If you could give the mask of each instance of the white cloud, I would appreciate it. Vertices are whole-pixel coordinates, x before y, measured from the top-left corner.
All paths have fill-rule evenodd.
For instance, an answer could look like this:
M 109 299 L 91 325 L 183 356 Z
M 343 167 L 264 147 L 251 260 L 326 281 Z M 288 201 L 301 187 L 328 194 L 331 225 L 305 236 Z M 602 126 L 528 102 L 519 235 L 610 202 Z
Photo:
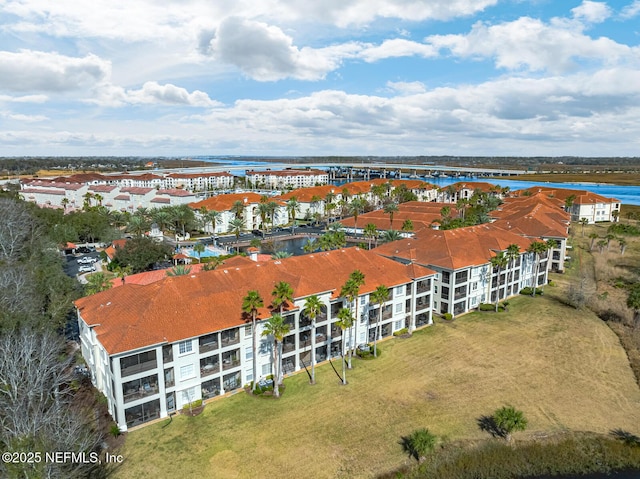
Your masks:
M 4 51 L 0 53 L 0 91 L 23 92 L 66 92 L 88 88 L 106 79 L 110 74 L 110 63 L 94 55 L 90 54 L 82 58 L 71 57 L 53 53 L 25 50 L 16 53 Z
M 261 81 L 273 81 L 285 78 L 292 78 L 304 80 L 320 80 L 329 72 L 337 68 L 343 59 L 354 55 L 361 47 L 354 43 L 333 46 L 317 49 L 307 47 L 299 48 L 293 45 L 292 38 L 288 36 L 278 27 L 236 17 L 226 19 L 221 23 L 209 45 L 208 52 L 217 60 L 234 65 L 251 78 Z
M 368 62 L 373 62 L 388 58 L 395 57 L 418 56 L 425 58 L 436 57 L 438 54 L 438 50 L 434 46 L 403 39 L 391 39 L 383 41 L 379 46 L 370 46 L 364 49 L 359 55 L 363 59 Z
M 26 95 L 18 96 L 0 95 L 0 102 L 26 103 L 43 103 L 48 100 L 48 96 L 44 95 Z
M 0 112 L 0 117 L 3 117 L 9 120 L 15 120 L 13 121 L 32 123 L 46 121 L 50 118 L 43 115 L 31 115 L 19 114 L 8 112 Z
M 190 93 L 185 89 L 171 84 L 160 85 L 156 82 L 147 82 L 138 90 L 128 90 L 126 93 L 126 101 L 132 104 L 167 104 L 202 107 L 213 107 L 220 106 L 221 103 L 211 100 L 207 94 L 201 91 L 197 90 Z
M 400 82 L 402 81 L 395 82 L 389 81 L 385 84 L 389 89 L 396 92 L 400 94 L 409 95 L 419 93 L 425 93 L 426 89 L 425 85 L 421 82 L 417 81 L 411 82 Z
M 631 4 L 624 7 L 620 15 L 624 18 L 632 18 L 639 15 L 640 13 L 640 0 L 634 0 Z
M 589 23 L 600 23 L 602 22 L 611 16 L 611 11 L 606 3 L 596 2 L 588 0 L 584 0 L 581 5 L 572 9 L 571 11 L 577 20 Z
M 522 17 L 515 21 L 491 26 L 479 22 L 474 25 L 470 33 L 466 35 L 437 35 L 429 37 L 425 40 L 437 48 L 450 50 L 453 55 L 465 58 L 494 58 L 498 67 L 513 70 L 523 69 L 531 71 L 541 71 L 546 70 L 556 73 L 565 72 L 574 69 L 577 61 L 583 59 L 596 61 L 605 64 L 615 64 L 621 62 L 637 62 L 640 49 L 620 44 L 605 37 L 593 39 L 576 30 L 558 27 L 561 22 L 552 25 L 548 25 L 539 20 L 526 17 Z

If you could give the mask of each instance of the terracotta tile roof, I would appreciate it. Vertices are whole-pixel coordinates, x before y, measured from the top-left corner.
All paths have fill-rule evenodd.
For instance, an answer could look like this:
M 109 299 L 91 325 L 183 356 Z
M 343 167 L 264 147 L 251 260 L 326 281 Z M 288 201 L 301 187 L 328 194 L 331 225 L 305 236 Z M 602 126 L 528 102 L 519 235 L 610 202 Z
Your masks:
M 101 174 L 97 173 L 79 173 L 74 175 L 64 176 L 55 178 L 56 181 L 76 183 L 88 183 L 96 181 L 106 181 L 107 177 Z
M 65 196 L 65 191 L 61 190 L 53 189 L 31 188 L 25 188 L 21 190 L 19 190 L 23 193 L 32 193 L 45 194 L 54 195 Z
M 87 188 L 91 191 L 96 192 L 103 193 L 101 192 L 107 193 L 111 192 L 118 187 L 115 185 L 92 185 Z
M 129 240 L 125 238 L 126 239 L 119 239 L 112 241 L 112 244 L 104 250 L 106 255 L 111 259 L 113 259 L 115 255 L 117 247 L 118 248 L 120 248 L 124 246 L 124 244 Z
M 114 197 L 115 200 L 130 200 L 130 196 L 128 195 L 121 194 Z
M 118 287 L 124 284 L 139 285 L 146 285 L 167 278 L 167 273 L 172 268 L 159 270 L 149 271 L 126 276 L 123 284 L 122 278 L 115 278 L 111 281 L 113 287 Z M 204 266 L 204 264 L 192 264 L 187 266 L 190 270 L 189 274 L 195 274 L 200 272 Z
M 472 190 L 472 191 L 479 190 L 486 193 L 495 191 L 499 189 L 498 185 L 486 182 L 458 182 L 447 186 L 439 188 L 445 190 L 451 186 L 457 191 L 465 189 Z
M 155 188 L 137 187 L 126 187 L 119 190 L 123 193 L 129 193 L 135 195 L 145 195 L 153 191 L 155 191 Z
M 184 197 L 191 196 L 195 197 L 194 193 L 186 190 L 180 189 L 161 189 L 157 191 L 157 194 L 172 196 L 180 197 Z
M 158 197 L 154 198 L 149 202 L 153 203 L 170 204 L 171 202 L 170 198 L 163 198 Z
M 309 295 L 324 292 L 332 292 L 335 297 L 351 272 L 358 269 L 364 273 L 365 283 L 360 290 L 361 294 L 373 291 L 380 283 L 390 287 L 408 282 L 413 278 L 419 278 L 434 274 L 430 269 L 414 265 L 404 265 L 395 261 L 383 258 L 371 251 L 350 248 L 323 253 L 296 257 L 262 263 L 253 263 L 237 267 L 225 267 L 193 275 L 166 278 L 144 286 L 129 284 L 79 299 L 75 303 L 87 325 L 94 326 L 98 339 L 111 355 L 158 343 L 178 341 L 245 324 L 246 319 L 241 310 L 242 301 L 248 290 L 258 290 L 266 305 L 258 311 L 258 319 L 266 319 L 272 314 L 269 305 L 274 284 L 284 280 L 292 286 L 295 298 L 303 298 Z
M 413 224 L 413 231 L 417 231 L 423 228 L 430 228 L 433 222 L 440 222 L 441 218 L 441 210 L 444 206 L 450 209 L 452 218 L 458 216 L 458 210 L 449 203 L 421 202 L 409 202 L 398 205 L 398 211 L 394 214 L 393 229 L 400 230 L 405 220 L 411 220 Z M 358 227 L 363 228 L 368 223 L 375 224 L 377 229 L 382 231 L 391 229 L 390 216 L 382 210 L 377 210 L 358 215 Z M 345 227 L 355 227 L 355 221 L 352 216 L 340 221 Z
M 492 213 L 492 216 L 499 218 L 493 224 L 507 230 L 531 237 L 542 238 L 567 238 L 570 219 L 570 214 L 557 206 L 550 206 L 542 202 L 532 202 L 524 203 L 512 202 L 507 204 L 507 207 Z
M 416 237 L 411 239 L 403 239 L 385 244 L 373 250 L 382 256 L 403 258 L 415 261 L 420 264 L 436 266 L 451 270 L 486 264 L 497 251 L 505 251 L 510 244 L 518 244 L 523 251 L 531 244 L 532 240 L 515 233 L 509 232 L 491 225 L 484 224 L 471 227 L 460 228 L 449 230 L 440 230 L 424 229 L 416 233 Z
M 538 193 L 543 193 L 548 196 L 560 199 L 563 203 L 570 195 L 575 195 L 574 204 L 585 204 L 608 203 L 620 203 L 620 200 L 613 198 L 608 198 L 598 194 L 583 190 L 578 190 L 559 188 L 555 188 L 543 186 L 535 186 L 524 190 L 520 190 L 519 193 L 522 197 L 523 192 L 527 191 L 533 194 Z
M 333 185 L 323 185 L 321 186 L 317 186 L 305 188 L 301 188 L 288 192 L 277 197 L 282 200 L 286 201 L 294 197 L 300 202 L 305 203 L 310 203 L 315 195 L 323 200 L 330 193 L 337 195 L 341 193 L 341 188 Z
M 213 196 L 207 199 L 189 204 L 190 208 L 197 210 L 204 207 L 208 210 L 223 211 L 229 211 L 237 200 L 247 204 L 258 204 L 262 195 L 251 192 L 246 193 L 236 193 Z

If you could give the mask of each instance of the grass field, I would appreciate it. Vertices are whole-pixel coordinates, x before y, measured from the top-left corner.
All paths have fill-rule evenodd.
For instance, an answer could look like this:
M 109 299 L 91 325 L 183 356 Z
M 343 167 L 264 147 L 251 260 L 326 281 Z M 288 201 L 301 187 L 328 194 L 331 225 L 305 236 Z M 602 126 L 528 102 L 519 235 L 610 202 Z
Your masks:
M 530 174 L 511 177 L 510 179 L 535 182 L 541 182 L 578 183 L 583 182 L 604 183 L 631 186 L 640 185 L 640 174 L 636 173 L 601 173 L 593 174 L 563 173 L 561 174 Z
M 345 477 L 371 477 L 410 462 L 399 446 L 401 437 L 422 426 L 447 440 L 476 440 L 487 436 L 476 426 L 476 420 L 508 402 L 526 413 L 530 428 L 518 438 L 535 437 L 556 431 L 573 430 L 606 433 L 616 427 L 640 434 L 640 392 L 617 336 L 592 313 L 564 306 L 554 298 L 554 288 L 548 287 L 544 297 L 515 297 L 506 313 L 473 313 L 446 324 L 440 323 L 418 332 L 408 339 L 395 338 L 381 344 L 383 355 L 376 361 L 357 361 L 347 375 L 349 384 L 343 387 L 328 364 L 318 368 L 318 385 L 310 386 L 304 373 L 285 379 L 285 396 L 278 401 L 251 397 L 243 393 L 210 402 L 199 417 L 177 416 L 129 433 L 122 451 L 126 461 L 118 471 L 118 478 L 185 477 L 243 478 L 248 477 Z

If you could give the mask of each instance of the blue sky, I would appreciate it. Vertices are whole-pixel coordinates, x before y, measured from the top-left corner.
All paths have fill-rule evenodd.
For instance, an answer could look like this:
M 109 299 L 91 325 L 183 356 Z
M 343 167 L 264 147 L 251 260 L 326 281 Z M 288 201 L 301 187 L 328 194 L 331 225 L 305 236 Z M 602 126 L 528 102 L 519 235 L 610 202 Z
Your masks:
M 189 156 L 206 155 L 355 155 L 640 156 L 640 0 L 597 1 L 509 0 L 243 0 L 91 0 L 0 0 L 0 156 L 21 155 Z

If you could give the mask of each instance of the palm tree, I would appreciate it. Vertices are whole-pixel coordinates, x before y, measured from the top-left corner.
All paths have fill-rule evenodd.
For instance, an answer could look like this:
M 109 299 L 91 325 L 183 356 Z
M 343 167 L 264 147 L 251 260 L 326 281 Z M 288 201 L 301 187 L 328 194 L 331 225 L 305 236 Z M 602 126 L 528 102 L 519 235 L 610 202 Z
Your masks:
M 257 207 L 257 210 L 261 220 L 261 229 L 263 233 L 263 236 L 266 232 L 266 230 L 267 218 L 268 218 L 270 209 L 267 202 L 260 202 Z
M 153 221 L 157 226 L 162 233 L 166 229 L 167 225 L 171 223 L 171 217 L 169 212 L 165 209 L 154 209 L 151 214 L 151 217 Z
M 584 228 L 588 223 L 588 219 L 586 218 L 581 218 L 579 221 L 579 223 L 581 226 L 582 227 L 581 230 L 582 237 L 584 237 Z
M 413 231 L 414 228 L 413 223 L 411 219 L 406 219 L 403 223 L 402 227 L 401 228 L 402 231 L 409 232 Z
M 387 287 L 383 285 L 379 285 L 373 293 L 371 293 L 371 298 L 374 302 L 378 304 L 379 310 L 378 320 L 375 328 L 374 337 L 374 357 L 378 358 L 377 357 L 377 348 L 378 328 L 380 327 L 382 320 L 382 313 L 384 304 L 389 300 L 389 291 Z
M 215 210 L 210 210 L 205 213 L 203 217 L 206 223 L 204 224 L 211 224 L 212 231 L 212 235 L 216 236 L 215 235 L 217 223 L 221 221 L 222 217 L 221 213 Z
M 354 218 L 354 236 L 357 236 L 357 222 L 360 212 L 364 210 L 365 206 L 365 200 L 359 196 L 357 196 L 351 201 L 350 206 L 350 210 Z
M 107 278 L 103 272 L 97 272 L 92 274 L 87 277 L 87 283 L 85 286 L 85 293 L 88 295 L 96 294 L 96 293 L 110 289 L 112 286 L 111 280 Z
M 399 231 L 391 229 L 392 230 L 388 230 L 383 233 L 382 238 L 384 242 L 388 242 L 395 241 L 402 238 L 402 237 Z
M 292 223 L 292 233 L 295 234 L 296 214 L 300 212 L 300 204 L 295 196 L 286 201 L 286 209 L 289 215 L 289 219 Z
M 311 363 L 312 367 L 311 374 L 311 384 L 315 384 L 315 366 L 316 360 L 315 351 L 316 347 L 315 326 L 315 321 L 317 316 L 322 310 L 323 303 L 317 295 L 313 295 L 306 298 L 303 310 L 306 315 L 311 319 L 311 338 L 312 342 L 311 357 Z
M 257 383 L 257 337 L 256 330 L 258 309 L 264 306 L 264 303 L 262 298 L 257 290 L 250 290 L 243 299 L 242 307 L 242 311 L 247 314 L 250 315 L 252 323 L 252 333 L 253 369 L 253 380 L 252 391 L 255 391 Z M 278 378 L 274 376 L 274 385 Z
M 355 310 L 354 314 L 355 322 L 355 329 L 354 334 L 356 338 L 356 343 L 358 340 L 358 323 L 359 325 L 361 315 L 359 305 L 359 291 L 360 287 L 364 285 L 365 281 L 365 276 L 361 271 L 356 269 L 350 274 L 349 279 L 353 281 L 357 286 L 355 298 Z
M 272 297 L 272 306 L 279 309 L 280 314 L 283 314 L 284 312 L 285 305 L 293 302 L 293 298 L 294 292 L 292 286 L 288 283 L 284 281 L 281 281 L 274 285 L 274 288 L 271 293 Z
M 350 277 L 347 281 L 342 287 L 340 292 L 340 296 L 345 298 L 348 301 L 350 313 L 353 319 L 354 304 L 353 306 L 354 301 L 358 296 L 359 290 L 359 286 L 357 282 Z M 351 369 L 352 367 L 352 346 L 353 342 L 352 339 L 353 331 L 351 328 L 349 331 L 349 353 L 348 368 Z
M 279 389 L 279 385 L 281 384 L 282 368 L 282 345 L 283 339 L 290 331 L 290 326 L 284 320 L 283 315 L 276 313 L 265 322 L 262 336 L 273 336 L 274 342 L 273 348 L 274 380 L 273 396 L 277 398 L 280 396 Z M 257 382 L 254 375 L 254 387 Z
M 512 432 L 520 430 L 521 431 L 525 430 L 527 425 L 527 421 L 522 411 L 518 410 L 511 406 L 505 406 L 495 411 L 492 418 L 496 426 L 502 433 L 507 441 L 510 442 Z
M 70 201 L 69 199 L 65 197 L 61 201 L 61 205 L 62 205 L 65 212 L 66 212 L 67 207 Z
M 491 266 L 495 269 L 497 269 L 496 288 L 496 292 L 495 311 L 498 312 L 498 308 L 500 297 L 500 274 L 503 268 L 507 266 L 509 259 L 502 250 L 490 259 Z
M 135 214 L 131 216 L 131 217 L 127 226 L 127 230 L 133 234 L 133 235 L 138 237 L 143 236 L 145 232 L 149 231 L 149 222 L 141 215 Z
M 547 251 L 547 245 L 543 242 L 537 241 L 533 241 L 527 249 L 527 252 L 534 254 L 534 259 L 535 263 L 532 293 L 532 296 L 535 297 L 538 282 L 538 278 L 540 258 L 541 254 Z
M 618 238 L 617 240 L 619 244 L 620 250 L 620 254 L 623 255 L 624 255 L 626 249 L 627 243 L 627 241 L 623 238 Z
M 191 271 L 191 267 L 189 267 L 181 264 L 175 266 L 169 270 L 167 270 L 166 274 L 168 277 L 172 277 L 188 275 Z
M 384 213 L 389 215 L 390 221 L 390 229 L 393 229 L 393 222 L 394 214 L 399 211 L 398 210 L 398 206 L 394 203 L 389 203 L 384 206 L 383 211 Z
M 198 260 L 200 264 L 201 262 L 201 255 L 205 250 L 205 245 L 199 242 L 193 246 L 193 250 L 198 256 Z
M 382 184 L 376 184 L 371 187 L 371 193 L 376 197 L 377 201 L 377 205 L 381 205 L 383 203 L 383 199 L 386 195 L 387 191 L 384 185 Z
M 244 228 L 244 220 L 240 218 L 233 218 L 229 223 L 229 231 L 235 234 L 236 240 L 236 251 L 239 251 L 239 239 L 240 233 Z
M 510 276 L 508 282 L 508 291 L 510 294 L 512 285 L 514 272 L 514 266 L 515 260 L 519 258 L 520 253 L 520 249 L 519 245 L 515 244 L 510 244 L 506 250 L 506 256 L 508 260 L 509 264 L 509 274 Z
M 313 212 L 314 215 L 319 212 L 317 210 L 321 203 L 322 203 L 322 199 L 321 197 L 317 195 L 313 195 L 310 201 L 310 207 Z
M 377 230 L 376 225 L 372 223 L 369 223 L 365 225 L 364 230 L 364 236 L 369 239 L 368 240 L 368 248 L 370 251 L 371 247 L 371 243 L 372 239 L 377 238 L 378 231 Z
M 353 318 L 351 312 L 349 308 L 341 308 L 338 312 L 337 316 L 339 320 L 335 323 L 342 329 L 342 352 L 341 350 L 342 358 L 342 384 L 345 385 L 347 384 L 346 375 L 345 346 L 345 342 L 344 333 L 346 329 L 350 329 L 353 324 Z
M 245 207 L 244 203 L 240 200 L 236 200 L 233 204 L 230 210 L 234 213 L 236 218 L 243 218 Z
M 594 233 L 590 233 L 588 237 L 589 237 L 591 241 L 590 244 L 590 250 L 593 250 L 594 245 L 595 241 L 599 236 L 599 235 L 593 232 Z
M 633 310 L 634 315 L 633 320 L 633 326 L 635 330 L 640 324 L 640 285 L 636 283 L 631 289 L 628 296 L 626 303 L 629 308 Z
M 288 258 L 292 256 L 293 256 L 293 254 L 289 252 L 285 251 L 275 251 L 271 256 L 271 258 L 276 260 Z

